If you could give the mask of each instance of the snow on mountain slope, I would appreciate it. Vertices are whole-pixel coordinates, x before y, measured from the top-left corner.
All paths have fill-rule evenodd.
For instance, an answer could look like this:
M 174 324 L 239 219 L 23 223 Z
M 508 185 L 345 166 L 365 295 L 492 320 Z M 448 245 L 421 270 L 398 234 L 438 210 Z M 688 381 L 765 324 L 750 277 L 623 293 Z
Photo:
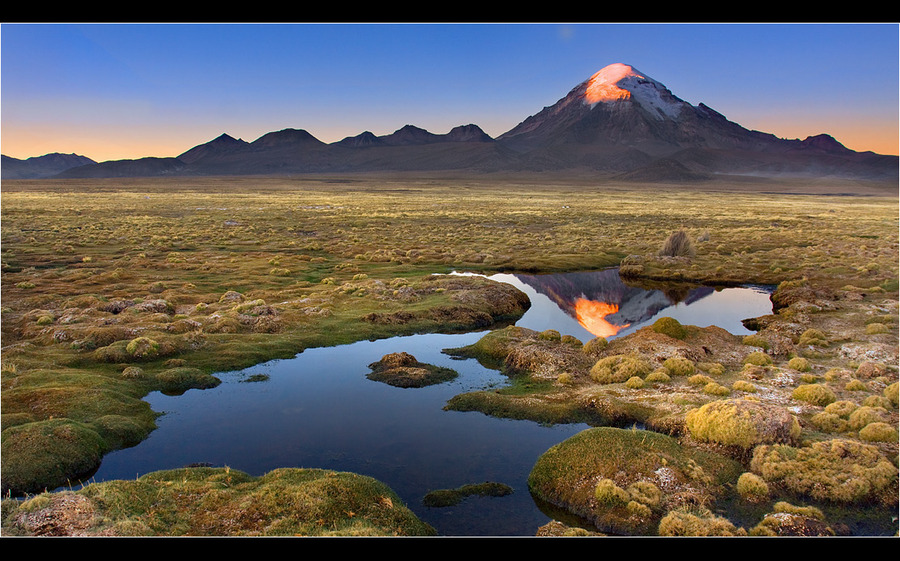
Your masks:
M 676 119 L 686 103 L 671 94 L 665 86 L 642 73 L 630 65 L 615 63 L 605 67 L 593 75 L 586 83 L 584 102 L 593 108 L 599 103 L 607 103 L 631 99 L 641 106 L 656 118 L 661 119 L 665 118 Z

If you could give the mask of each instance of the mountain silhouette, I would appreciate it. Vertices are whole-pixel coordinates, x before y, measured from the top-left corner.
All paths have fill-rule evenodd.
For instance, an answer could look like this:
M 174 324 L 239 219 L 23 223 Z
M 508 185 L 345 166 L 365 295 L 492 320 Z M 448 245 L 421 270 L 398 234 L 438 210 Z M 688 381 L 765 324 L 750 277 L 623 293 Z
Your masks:
M 388 135 L 377 136 L 368 131 L 333 143 L 324 143 L 303 129 L 286 129 L 268 133 L 250 143 L 223 134 L 174 158 L 145 158 L 74 166 L 70 169 L 34 171 L 32 177 L 108 177 L 181 175 L 185 176 L 426 171 L 490 172 L 585 172 L 597 177 L 640 182 L 700 182 L 722 176 L 782 177 L 830 177 L 867 180 L 896 180 L 898 172 L 898 157 L 850 150 L 825 133 L 798 140 L 782 139 L 768 133 L 746 129 L 702 103 L 696 107 L 680 99 L 659 82 L 631 66 L 618 63 L 607 66 L 579 84 L 552 106 L 544 108 L 494 139 L 475 124 L 461 125 L 442 135 L 408 124 Z M 3 178 L 21 177 L 22 165 L 3 159 Z

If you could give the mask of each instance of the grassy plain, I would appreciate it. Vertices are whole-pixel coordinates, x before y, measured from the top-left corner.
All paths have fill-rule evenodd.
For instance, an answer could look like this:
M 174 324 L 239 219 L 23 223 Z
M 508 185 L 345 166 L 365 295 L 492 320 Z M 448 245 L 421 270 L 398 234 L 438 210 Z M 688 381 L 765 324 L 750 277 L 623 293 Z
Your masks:
M 822 381 L 825 365 L 853 373 L 865 362 L 865 347 L 874 340 L 895 346 L 897 337 L 898 210 L 896 186 L 789 181 L 757 185 L 739 182 L 686 186 L 611 185 L 584 179 L 543 181 L 532 178 L 175 178 L 143 180 L 4 181 L 2 196 L 2 339 L 3 490 L 34 492 L 72 480 L 94 468 L 106 452 L 137 443 L 153 430 L 155 414 L 140 398 L 157 388 L 172 393 L 216 385 L 215 373 L 294 354 L 308 348 L 403 333 L 481 327 L 521 313 L 513 296 L 477 279 L 434 279 L 429 275 L 457 270 L 546 272 L 588 270 L 626 263 L 635 278 L 797 285 L 816 293 L 850 295 L 827 316 L 829 348 L 807 355 L 815 363 L 808 381 Z M 664 259 L 657 256 L 669 234 L 684 229 L 694 243 L 692 256 Z M 881 395 L 875 386 L 896 383 L 897 366 L 889 361 L 858 395 Z M 896 433 L 881 447 L 897 468 Z M 864 347 L 850 357 L 836 345 Z M 541 384 L 546 393 L 558 394 L 559 384 Z M 896 422 L 896 399 L 886 419 Z

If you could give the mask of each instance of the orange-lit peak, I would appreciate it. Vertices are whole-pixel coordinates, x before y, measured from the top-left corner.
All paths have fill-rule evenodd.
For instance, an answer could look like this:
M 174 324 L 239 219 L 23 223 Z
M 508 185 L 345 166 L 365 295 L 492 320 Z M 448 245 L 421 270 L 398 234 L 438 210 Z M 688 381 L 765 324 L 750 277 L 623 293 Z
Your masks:
M 575 303 L 575 312 L 576 318 L 581 325 L 591 333 L 596 336 L 601 336 L 607 338 L 614 336 L 621 330 L 629 326 L 630 324 L 619 326 L 613 324 L 606 320 L 606 316 L 617 312 L 619 305 L 579 298 Z
M 605 102 L 628 99 L 631 95 L 629 91 L 619 87 L 617 84 L 624 78 L 633 76 L 639 78 L 644 78 L 632 67 L 628 65 L 620 63 L 616 63 L 605 67 L 596 73 L 588 80 L 585 99 L 587 103 L 593 104 L 599 102 Z

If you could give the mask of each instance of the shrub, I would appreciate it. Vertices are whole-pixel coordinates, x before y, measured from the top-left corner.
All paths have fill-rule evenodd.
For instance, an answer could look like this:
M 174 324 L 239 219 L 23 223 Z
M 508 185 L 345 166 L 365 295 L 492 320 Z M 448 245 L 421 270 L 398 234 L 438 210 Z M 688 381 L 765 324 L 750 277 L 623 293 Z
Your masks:
M 657 333 L 663 334 L 673 338 L 681 340 L 685 339 L 687 335 L 687 331 L 682 324 L 673 318 L 667 316 L 657 319 L 652 326 L 652 330 Z
M 897 442 L 898 438 L 898 431 L 892 426 L 883 422 L 872 422 L 859 430 L 859 436 L 861 440 L 872 442 Z
M 745 472 L 739 478 L 737 482 L 737 491 L 743 499 L 753 502 L 757 502 L 767 499 L 770 491 L 767 483 L 759 476 L 751 472 Z
M 865 330 L 866 334 L 879 334 L 888 332 L 888 327 L 881 323 L 872 323 L 867 325 Z
M 792 396 L 794 399 L 807 402 L 819 406 L 826 406 L 836 400 L 835 393 L 826 386 L 818 384 L 804 384 L 799 386 L 793 391 Z
M 788 366 L 792 369 L 802 372 L 806 372 L 810 370 L 810 365 L 807 359 L 800 357 L 794 357 L 788 362 Z
M 674 376 L 688 376 L 694 374 L 695 370 L 695 366 L 693 362 L 686 358 L 680 357 L 670 357 L 664 361 L 663 366 L 669 375 Z
M 683 230 L 679 230 L 669 235 L 659 252 L 659 256 L 670 257 L 690 257 L 694 255 L 695 251 L 691 240 L 687 233 Z

